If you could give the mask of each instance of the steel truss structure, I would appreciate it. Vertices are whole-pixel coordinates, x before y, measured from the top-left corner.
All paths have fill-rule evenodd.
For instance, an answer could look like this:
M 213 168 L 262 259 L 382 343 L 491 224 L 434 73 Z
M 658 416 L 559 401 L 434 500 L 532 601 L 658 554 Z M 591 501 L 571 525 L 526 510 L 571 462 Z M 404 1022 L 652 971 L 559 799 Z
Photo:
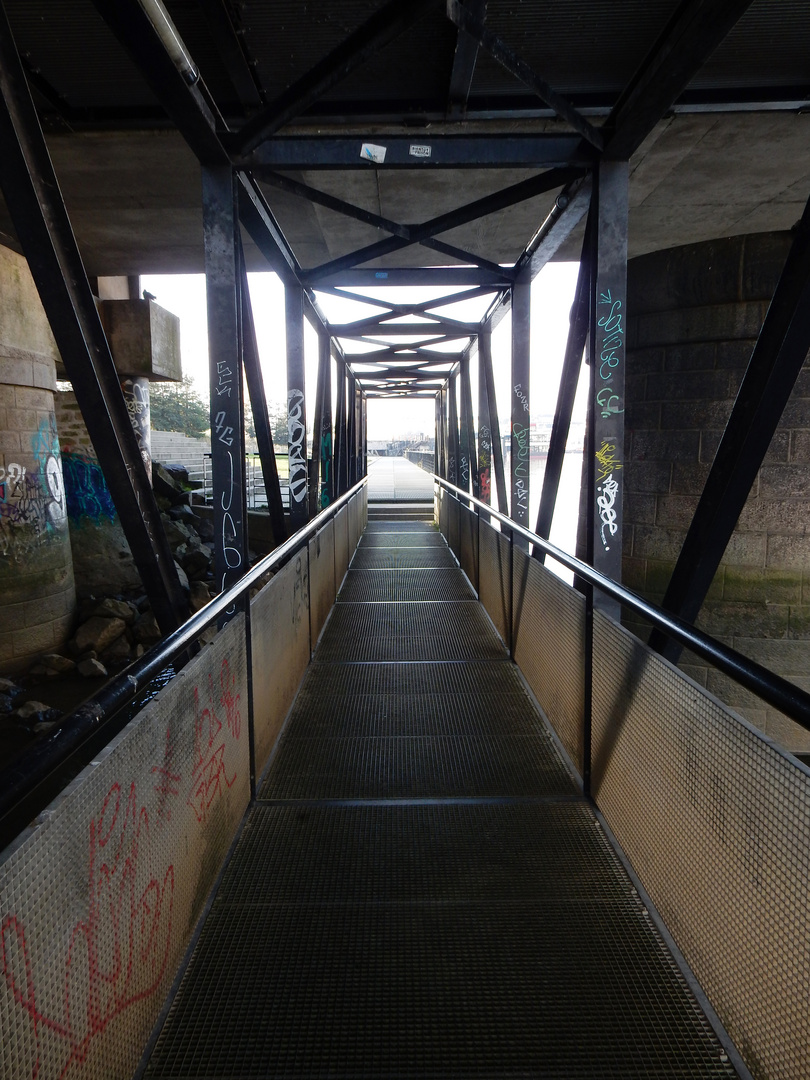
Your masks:
M 365 472 L 367 402 L 377 398 L 433 398 L 436 404 L 436 472 L 489 504 L 493 496 L 521 527 L 529 528 L 530 285 L 585 218 L 581 265 L 536 531 L 548 537 L 583 352 L 590 359 L 587 556 L 594 568 L 617 581 L 621 575 L 628 202 L 628 160 L 751 5 L 751 0 L 684 0 L 598 126 L 487 26 L 487 0 L 389 0 L 273 101 L 265 101 L 224 3 L 208 0 L 202 5 L 217 28 L 224 63 L 250 117 L 238 126 L 226 120 L 175 29 L 181 52 L 170 51 L 151 6 L 135 0 L 93 0 L 94 6 L 131 57 L 162 109 L 196 155 L 202 176 L 211 373 L 211 418 L 217 534 L 217 576 L 224 588 L 243 573 L 247 557 L 242 370 L 250 396 L 277 543 L 286 535 L 246 278 L 241 231 L 249 236 L 285 285 L 290 470 L 290 529 L 297 529 L 355 483 Z M 167 624 L 180 617 L 176 587 L 157 533 L 139 459 L 115 397 L 112 359 L 103 339 L 55 178 L 47 175 L 47 154 L 29 88 L 48 91 L 18 56 L 7 21 L 0 22 L 2 96 L 0 182 L 52 323 L 65 329 L 59 341 L 133 551 Z M 457 34 L 445 120 L 464 119 L 477 60 L 484 54 L 517 81 L 540 115 L 553 114 L 560 121 L 557 133 L 411 133 L 392 115 L 385 130 L 287 136 L 282 132 L 393 41 L 439 9 Z M 666 601 L 671 612 L 695 617 L 810 342 L 806 214 L 744 385 Z M 380 172 L 408 169 L 413 182 L 410 206 L 418 207 L 420 185 L 443 170 L 530 169 L 531 175 L 418 223 L 392 220 L 288 173 L 370 169 Z M 275 191 L 377 230 L 382 237 L 315 266 L 303 267 L 272 210 Z M 551 206 L 511 265 L 503 265 L 445 239 L 453 231 L 544 195 Z M 491 333 L 509 311 L 512 317 L 510 477 L 505 476 L 492 368 Z M 303 319 L 319 333 L 319 372 L 314 403 L 314 451 L 308 461 Z M 339 325 L 325 318 L 318 295 L 355 300 L 378 311 Z M 364 290 L 403 285 L 427 287 L 442 294 L 411 304 L 371 296 Z M 472 298 L 488 303 L 484 317 L 472 322 L 453 317 L 446 309 Z M 397 254 L 419 246 L 426 254 L 423 266 L 400 266 Z M 478 358 L 477 444 L 469 366 Z M 337 377 L 335 417 L 331 415 L 333 360 Z M 597 600 L 615 614 L 615 601 Z

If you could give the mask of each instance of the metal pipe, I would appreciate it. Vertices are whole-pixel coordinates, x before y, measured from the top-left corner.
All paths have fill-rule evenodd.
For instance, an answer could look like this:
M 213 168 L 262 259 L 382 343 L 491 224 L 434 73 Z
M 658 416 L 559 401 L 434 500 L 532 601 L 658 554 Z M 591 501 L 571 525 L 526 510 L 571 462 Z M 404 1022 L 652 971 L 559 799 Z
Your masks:
M 184 44 L 169 14 L 160 0 L 139 0 L 140 4 L 170 57 L 188 85 L 194 85 L 199 79 L 199 72 Z
M 806 729 L 810 731 L 810 694 L 679 618 L 650 603 L 627 588 L 612 580 L 523 527 L 442 478 L 434 475 L 434 481 L 471 507 L 482 509 L 503 526 L 503 531 L 515 533 L 541 549 L 579 577 L 643 617 L 730 676 Z

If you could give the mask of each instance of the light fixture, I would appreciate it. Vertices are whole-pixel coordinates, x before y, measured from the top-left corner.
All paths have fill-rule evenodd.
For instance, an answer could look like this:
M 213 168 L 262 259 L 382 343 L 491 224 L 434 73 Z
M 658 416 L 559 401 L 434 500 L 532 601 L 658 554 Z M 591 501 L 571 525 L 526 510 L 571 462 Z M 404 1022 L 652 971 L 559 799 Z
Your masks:
M 199 72 L 184 44 L 168 12 L 160 0 L 139 0 L 140 4 L 174 64 L 185 80 L 189 85 L 193 85 L 199 80 Z

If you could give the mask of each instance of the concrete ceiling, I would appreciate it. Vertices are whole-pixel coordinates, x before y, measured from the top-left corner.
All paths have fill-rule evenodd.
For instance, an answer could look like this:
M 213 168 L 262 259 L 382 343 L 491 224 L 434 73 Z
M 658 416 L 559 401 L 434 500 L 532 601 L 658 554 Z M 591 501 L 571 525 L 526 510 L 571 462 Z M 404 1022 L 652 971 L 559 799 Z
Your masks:
M 203 270 L 200 170 L 195 157 L 166 120 L 140 72 L 88 0 L 4 0 L 13 31 L 31 73 L 33 91 L 71 220 L 90 276 Z M 810 84 L 810 6 L 798 0 L 755 0 L 676 104 L 631 159 L 630 255 L 736 233 L 791 228 L 810 193 L 810 116 L 805 112 Z M 566 132 L 566 126 L 489 57 L 480 52 L 463 121 L 447 122 L 447 87 L 457 36 L 440 7 L 318 101 L 297 123 L 279 135 L 350 132 L 380 139 L 387 132 L 405 132 L 416 140 L 447 132 Z M 486 24 L 546 76 L 598 125 L 677 8 L 677 1 L 619 0 L 612 4 L 581 0 L 548 0 L 543 5 L 489 0 Z M 381 0 L 247 2 L 226 6 L 241 41 L 243 72 L 252 71 L 255 101 L 201 13 L 217 6 L 167 0 L 167 4 L 215 99 L 233 128 L 296 80 L 381 7 Z M 529 171 L 490 169 L 395 171 L 371 166 L 358 171 L 295 173 L 293 178 L 405 225 L 423 221 L 532 175 Z M 268 186 L 266 196 L 302 267 L 311 267 L 383 238 L 387 233 Z M 557 192 L 549 192 L 441 235 L 440 239 L 495 262 L 514 262 L 551 209 Z M 447 265 L 452 258 L 415 245 L 386 258 L 387 266 Z M 578 258 L 580 229 L 559 250 L 557 258 Z M 15 234 L 4 205 L 0 204 L 0 240 Z M 266 265 L 248 241 L 247 256 L 252 270 Z

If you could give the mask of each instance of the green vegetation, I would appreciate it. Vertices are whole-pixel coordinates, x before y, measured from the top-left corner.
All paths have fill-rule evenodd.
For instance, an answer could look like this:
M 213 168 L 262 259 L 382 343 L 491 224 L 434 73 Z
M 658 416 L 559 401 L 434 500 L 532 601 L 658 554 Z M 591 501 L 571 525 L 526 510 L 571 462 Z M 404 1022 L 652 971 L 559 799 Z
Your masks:
M 185 375 L 181 383 L 153 383 L 150 387 L 150 417 L 151 427 L 156 430 L 179 432 L 193 438 L 202 438 L 210 429 L 209 404 L 199 396 L 190 377 Z

